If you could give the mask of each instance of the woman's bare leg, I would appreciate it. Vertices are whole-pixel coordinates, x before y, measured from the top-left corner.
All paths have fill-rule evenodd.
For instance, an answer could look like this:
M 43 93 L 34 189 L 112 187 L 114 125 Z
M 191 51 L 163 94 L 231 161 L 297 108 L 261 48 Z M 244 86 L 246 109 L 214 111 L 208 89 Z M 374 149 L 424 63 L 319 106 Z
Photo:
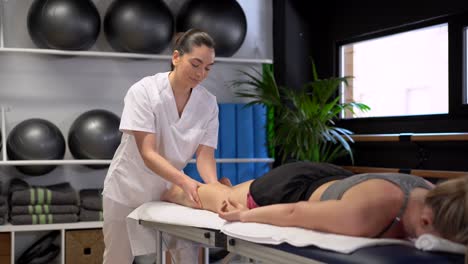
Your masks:
M 198 192 L 201 204 L 202 204 L 202 209 L 209 210 L 217 213 L 217 205 L 227 198 L 232 188 L 218 182 L 215 183 L 205 184 L 198 188 Z M 194 202 L 190 200 L 184 191 L 179 187 L 173 184 L 172 187 L 164 192 L 161 197 L 161 200 L 174 203 L 193 208 L 198 208 Z
M 197 205 L 192 201 L 191 201 L 181 188 L 176 185 L 172 185 L 171 187 L 164 192 L 161 196 L 161 200 L 182 205 L 188 207 L 197 208 Z
M 232 187 L 227 186 L 218 182 L 215 183 L 205 184 L 198 188 L 199 197 L 202 205 L 202 209 L 208 210 L 216 213 L 220 210 L 223 201 L 230 199 L 246 206 L 246 199 L 249 188 L 252 181 L 248 181 Z M 163 193 L 160 200 L 171 202 L 193 208 L 197 208 L 196 204 L 190 200 L 180 187 L 173 185 L 170 189 Z

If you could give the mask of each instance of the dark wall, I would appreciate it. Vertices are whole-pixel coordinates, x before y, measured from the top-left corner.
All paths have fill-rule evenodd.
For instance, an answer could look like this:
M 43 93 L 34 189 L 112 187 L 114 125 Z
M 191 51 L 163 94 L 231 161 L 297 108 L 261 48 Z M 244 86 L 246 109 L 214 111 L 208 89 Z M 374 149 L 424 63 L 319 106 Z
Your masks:
M 328 54 L 320 52 L 324 49 L 329 49 L 329 44 L 324 36 L 328 34 L 328 26 L 322 24 L 323 21 L 327 21 L 331 10 L 328 6 L 320 10 L 314 8 L 310 8 L 308 1 L 295 1 L 273 0 L 273 19 L 274 58 L 275 74 L 279 83 L 293 89 L 300 87 L 306 82 L 311 81 L 311 60 L 320 61 L 328 63 Z M 322 70 L 327 68 L 317 64 L 319 76 Z
M 325 53 L 321 53 L 321 50 L 329 48 L 329 44 L 323 36 L 328 35 L 328 28 L 321 23 L 321 21 L 327 21 L 330 13 L 331 9 L 327 8 L 320 10 L 316 8 L 310 8 L 310 1 L 280 0 L 273 0 L 273 28 L 274 68 L 276 80 L 280 86 L 284 86 L 290 89 L 298 89 L 305 83 L 312 79 L 312 71 L 311 60 L 319 61 L 327 61 L 328 55 Z M 319 76 L 324 67 L 317 64 Z M 275 167 L 281 164 L 278 159 L 273 165 Z
M 407 1 L 403 0 L 383 1 L 371 1 L 359 0 L 343 1 L 333 0 L 335 4 L 334 12 L 334 16 L 331 21 L 333 34 L 336 39 L 349 38 L 358 35 L 415 22 L 427 19 L 468 10 L 468 2 L 461 0 L 450 1 L 430 0 L 425 1 L 421 0 L 417 0 Z

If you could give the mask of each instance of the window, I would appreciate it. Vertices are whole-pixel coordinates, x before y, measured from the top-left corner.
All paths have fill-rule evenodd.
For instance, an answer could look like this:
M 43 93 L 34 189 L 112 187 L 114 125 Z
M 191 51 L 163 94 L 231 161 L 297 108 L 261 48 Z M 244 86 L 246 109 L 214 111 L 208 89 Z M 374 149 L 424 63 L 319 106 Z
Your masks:
M 353 117 L 350 113 L 345 114 L 345 118 L 364 117 L 412 116 L 417 115 L 447 114 L 449 110 L 448 43 L 448 24 L 437 25 L 358 42 L 350 43 L 340 46 L 340 76 L 353 76 L 348 86 L 341 89 L 342 100 L 359 102 L 370 106 L 371 110 L 364 113 L 357 112 Z

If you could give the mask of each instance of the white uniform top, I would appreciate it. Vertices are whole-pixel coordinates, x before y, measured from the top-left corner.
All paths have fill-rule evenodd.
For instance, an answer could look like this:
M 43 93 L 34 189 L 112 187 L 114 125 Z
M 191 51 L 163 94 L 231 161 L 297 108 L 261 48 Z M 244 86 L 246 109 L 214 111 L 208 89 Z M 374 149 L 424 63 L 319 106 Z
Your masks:
M 119 203 L 132 207 L 136 207 L 146 202 L 159 200 L 162 193 L 170 183 L 146 167 L 139 153 L 132 131 L 141 131 L 154 133 L 156 137 L 156 150 L 176 168 L 182 170 L 193 156 L 196 150 L 200 144 L 216 148 L 218 137 L 218 107 L 215 96 L 211 94 L 203 87 L 199 85 L 194 88 L 180 118 L 178 112 L 173 92 L 168 78 L 169 71 L 144 78 L 130 87 L 124 99 L 124 107 L 121 119 L 120 129 L 123 133 L 120 145 L 116 151 L 106 176 L 104 184 L 103 195 Z

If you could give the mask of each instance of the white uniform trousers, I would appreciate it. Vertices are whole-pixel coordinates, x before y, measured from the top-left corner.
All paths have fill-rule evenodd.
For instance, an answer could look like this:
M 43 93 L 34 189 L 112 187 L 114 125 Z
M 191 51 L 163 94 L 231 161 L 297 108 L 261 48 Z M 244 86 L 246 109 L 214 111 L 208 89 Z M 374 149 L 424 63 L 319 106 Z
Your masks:
M 103 258 L 103 264 L 117 264 L 115 263 L 130 264 L 133 262 L 134 257 L 132 253 L 127 230 L 126 217 L 135 209 L 116 202 L 104 196 L 103 199 L 103 216 L 104 220 L 103 227 L 103 231 L 105 248 Z
M 103 216 L 104 220 L 103 229 L 105 248 L 103 258 L 103 264 L 113 264 L 117 263 L 126 264 L 131 264 L 134 259 L 131 248 L 127 226 L 126 218 L 135 208 L 128 207 L 104 196 L 103 199 Z M 171 253 L 172 263 L 177 264 L 184 264 L 197 263 L 198 259 L 198 244 L 191 242 L 175 238 L 167 234 L 163 234 L 163 243 L 165 249 L 169 249 Z

